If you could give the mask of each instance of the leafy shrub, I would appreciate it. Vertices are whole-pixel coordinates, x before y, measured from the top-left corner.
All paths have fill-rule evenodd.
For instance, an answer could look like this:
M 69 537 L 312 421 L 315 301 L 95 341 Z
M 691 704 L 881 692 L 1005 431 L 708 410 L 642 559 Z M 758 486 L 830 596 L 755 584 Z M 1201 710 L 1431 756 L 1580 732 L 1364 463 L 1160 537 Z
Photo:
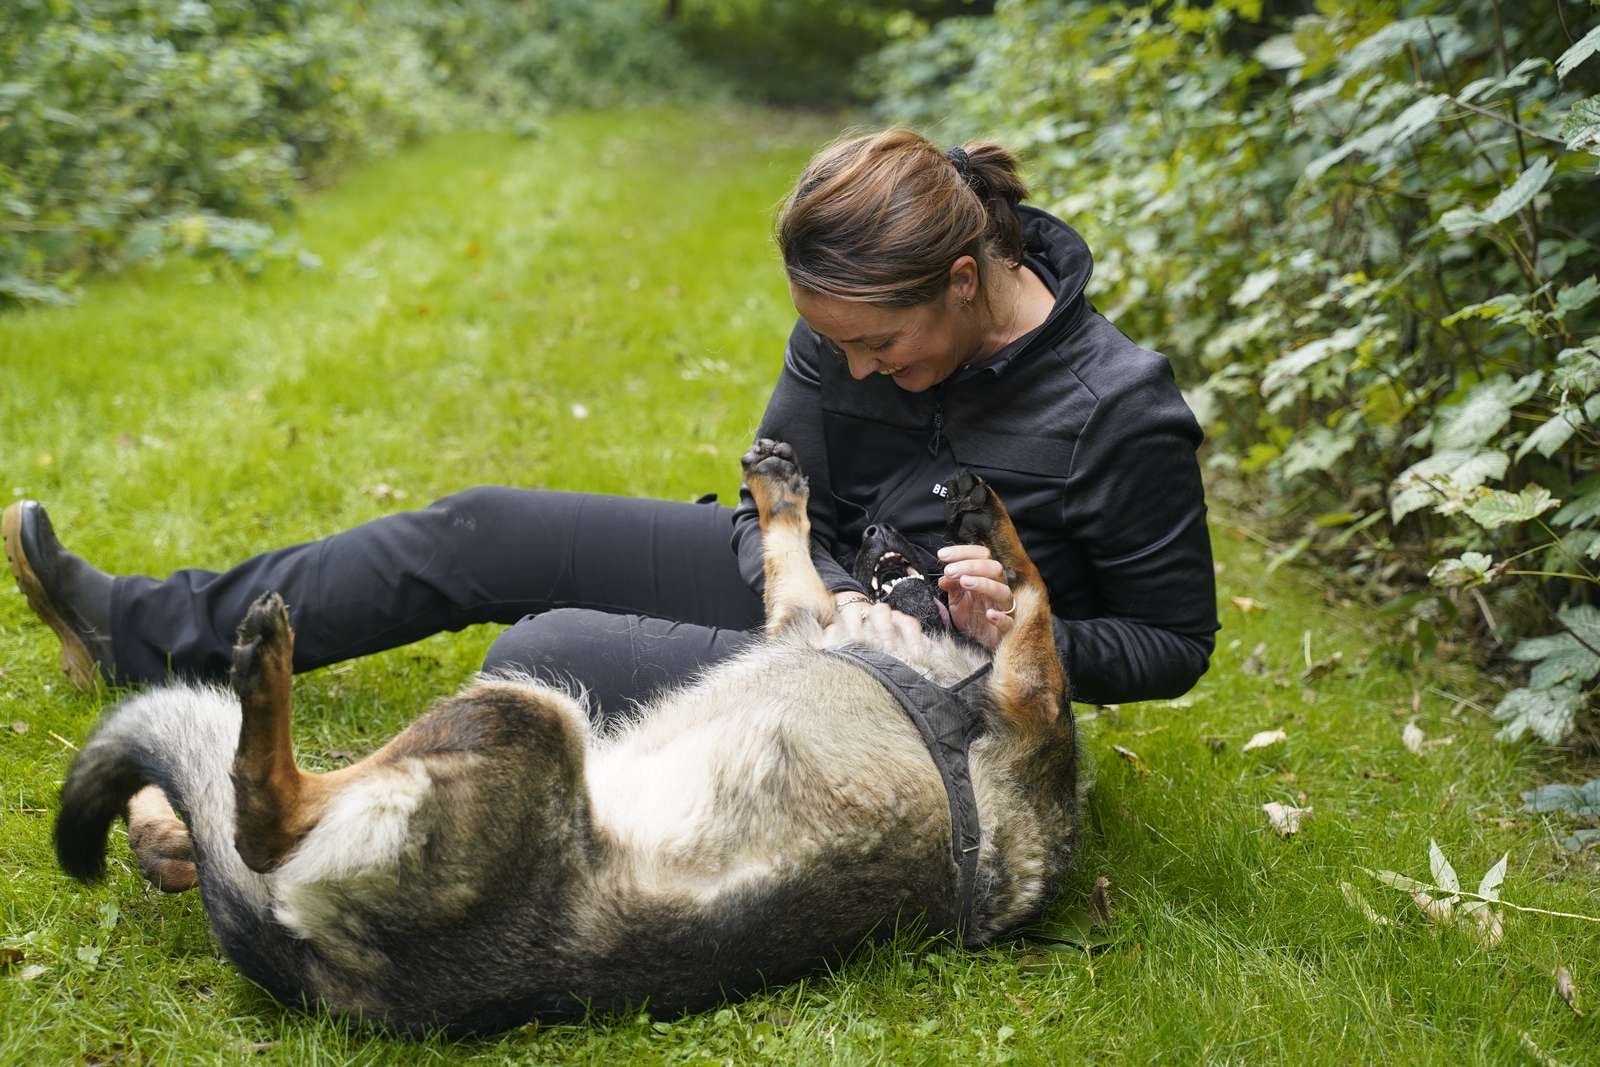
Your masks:
M 1398 5 L 1400 17 L 1351 0 L 1321 0 L 1315 13 L 1273 17 L 1258 0 L 1131 7 L 1058 0 L 1004 0 L 993 18 L 947 22 L 874 58 L 862 70 L 888 117 L 939 123 L 947 137 L 994 136 L 1025 151 L 1042 200 L 1083 230 L 1098 255 L 1096 298 L 1124 330 L 1171 355 L 1217 450 L 1211 459 L 1257 486 L 1295 542 L 1282 558 L 1310 552 L 1372 584 L 1408 622 L 1403 659 L 1431 651 L 1444 624 L 1467 625 L 1533 669 L 1494 710 L 1508 735 L 1563 740 L 1600 693 L 1600 255 L 1600 94 L 1600 22 L 1592 5 L 1567 1 L 1535 9 L 1488 0 Z
M 426 131 L 493 120 L 527 126 L 550 103 L 597 103 L 622 94 L 656 93 L 693 84 L 695 76 L 676 41 L 652 19 L 639 20 L 640 6 L 623 0 L 277 0 L 11 0 L 0 8 L 0 300 L 63 302 L 83 270 L 110 267 L 171 247 L 213 249 L 250 265 L 283 250 L 270 230 L 236 220 L 270 217 L 286 208 L 298 180 L 326 178 L 354 156 L 379 152 Z

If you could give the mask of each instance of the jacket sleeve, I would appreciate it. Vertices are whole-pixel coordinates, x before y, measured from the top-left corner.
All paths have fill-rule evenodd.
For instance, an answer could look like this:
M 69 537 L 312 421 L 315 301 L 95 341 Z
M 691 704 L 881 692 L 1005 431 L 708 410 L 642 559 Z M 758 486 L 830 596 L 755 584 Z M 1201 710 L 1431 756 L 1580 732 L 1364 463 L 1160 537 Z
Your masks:
M 1166 360 L 1157 356 L 1101 398 L 1080 437 L 1067 483 L 1069 527 L 1087 550 L 1101 618 L 1053 620 L 1058 647 L 1067 666 L 1074 700 L 1099 704 L 1176 697 L 1190 689 L 1208 667 L 1217 628 L 1214 573 L 1202 483 L 1196 453 L 1202 433 L 1177 388 Z
M 816 361 L 829 357 L 822 352 L 817 338 L 801 321 L 791 335 L 780 374 L 756 435 L 791 444 L 809 484 L 808 516 L 811 524 L 812 560 L 829 591 L 863 590 L 834 558 L 837 525 L 829 478 L 820 396 L 820 379 Z M 734 513 L 732 543 L 744 581 L 760 596 L 764 589 L 762 542 L 757 510 L 750 492 L 741 484 L 740 501 Z

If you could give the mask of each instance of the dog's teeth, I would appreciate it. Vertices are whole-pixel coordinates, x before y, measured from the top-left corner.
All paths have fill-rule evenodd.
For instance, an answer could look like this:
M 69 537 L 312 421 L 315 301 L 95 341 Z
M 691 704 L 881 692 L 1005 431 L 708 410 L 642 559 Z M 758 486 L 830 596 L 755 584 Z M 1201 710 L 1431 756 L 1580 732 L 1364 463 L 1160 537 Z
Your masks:
M 923 579 L 924 575 L 915 568 L 908 566 L 908 573 L 906 577 L 918 579 Z

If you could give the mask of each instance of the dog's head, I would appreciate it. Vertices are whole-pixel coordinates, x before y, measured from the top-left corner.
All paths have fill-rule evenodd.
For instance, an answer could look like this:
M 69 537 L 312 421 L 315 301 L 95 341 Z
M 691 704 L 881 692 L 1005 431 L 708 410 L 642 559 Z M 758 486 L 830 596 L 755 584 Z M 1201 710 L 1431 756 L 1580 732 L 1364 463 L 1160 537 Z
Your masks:
M 888 524 L 873 524 L 866 529 L 852 565 L 852 576 L 867 590 L 870 597 L 918 620 L 929 634 L 943 634 L 953 632 L 946 596 L 936 583 L 942 568 L 934 555 L 906 538 Z

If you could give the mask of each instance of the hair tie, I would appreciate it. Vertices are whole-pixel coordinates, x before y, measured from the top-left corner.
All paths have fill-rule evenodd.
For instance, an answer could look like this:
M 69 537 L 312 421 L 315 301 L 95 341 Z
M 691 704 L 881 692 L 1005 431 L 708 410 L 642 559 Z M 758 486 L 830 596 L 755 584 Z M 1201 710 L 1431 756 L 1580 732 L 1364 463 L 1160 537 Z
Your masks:
M 945 152 L 945 158 L 953 164 L 963 182 L 976 191 L 977 185 L 971 166 L 970 158 L 966 150 L 960 147 L 954 147 Z

